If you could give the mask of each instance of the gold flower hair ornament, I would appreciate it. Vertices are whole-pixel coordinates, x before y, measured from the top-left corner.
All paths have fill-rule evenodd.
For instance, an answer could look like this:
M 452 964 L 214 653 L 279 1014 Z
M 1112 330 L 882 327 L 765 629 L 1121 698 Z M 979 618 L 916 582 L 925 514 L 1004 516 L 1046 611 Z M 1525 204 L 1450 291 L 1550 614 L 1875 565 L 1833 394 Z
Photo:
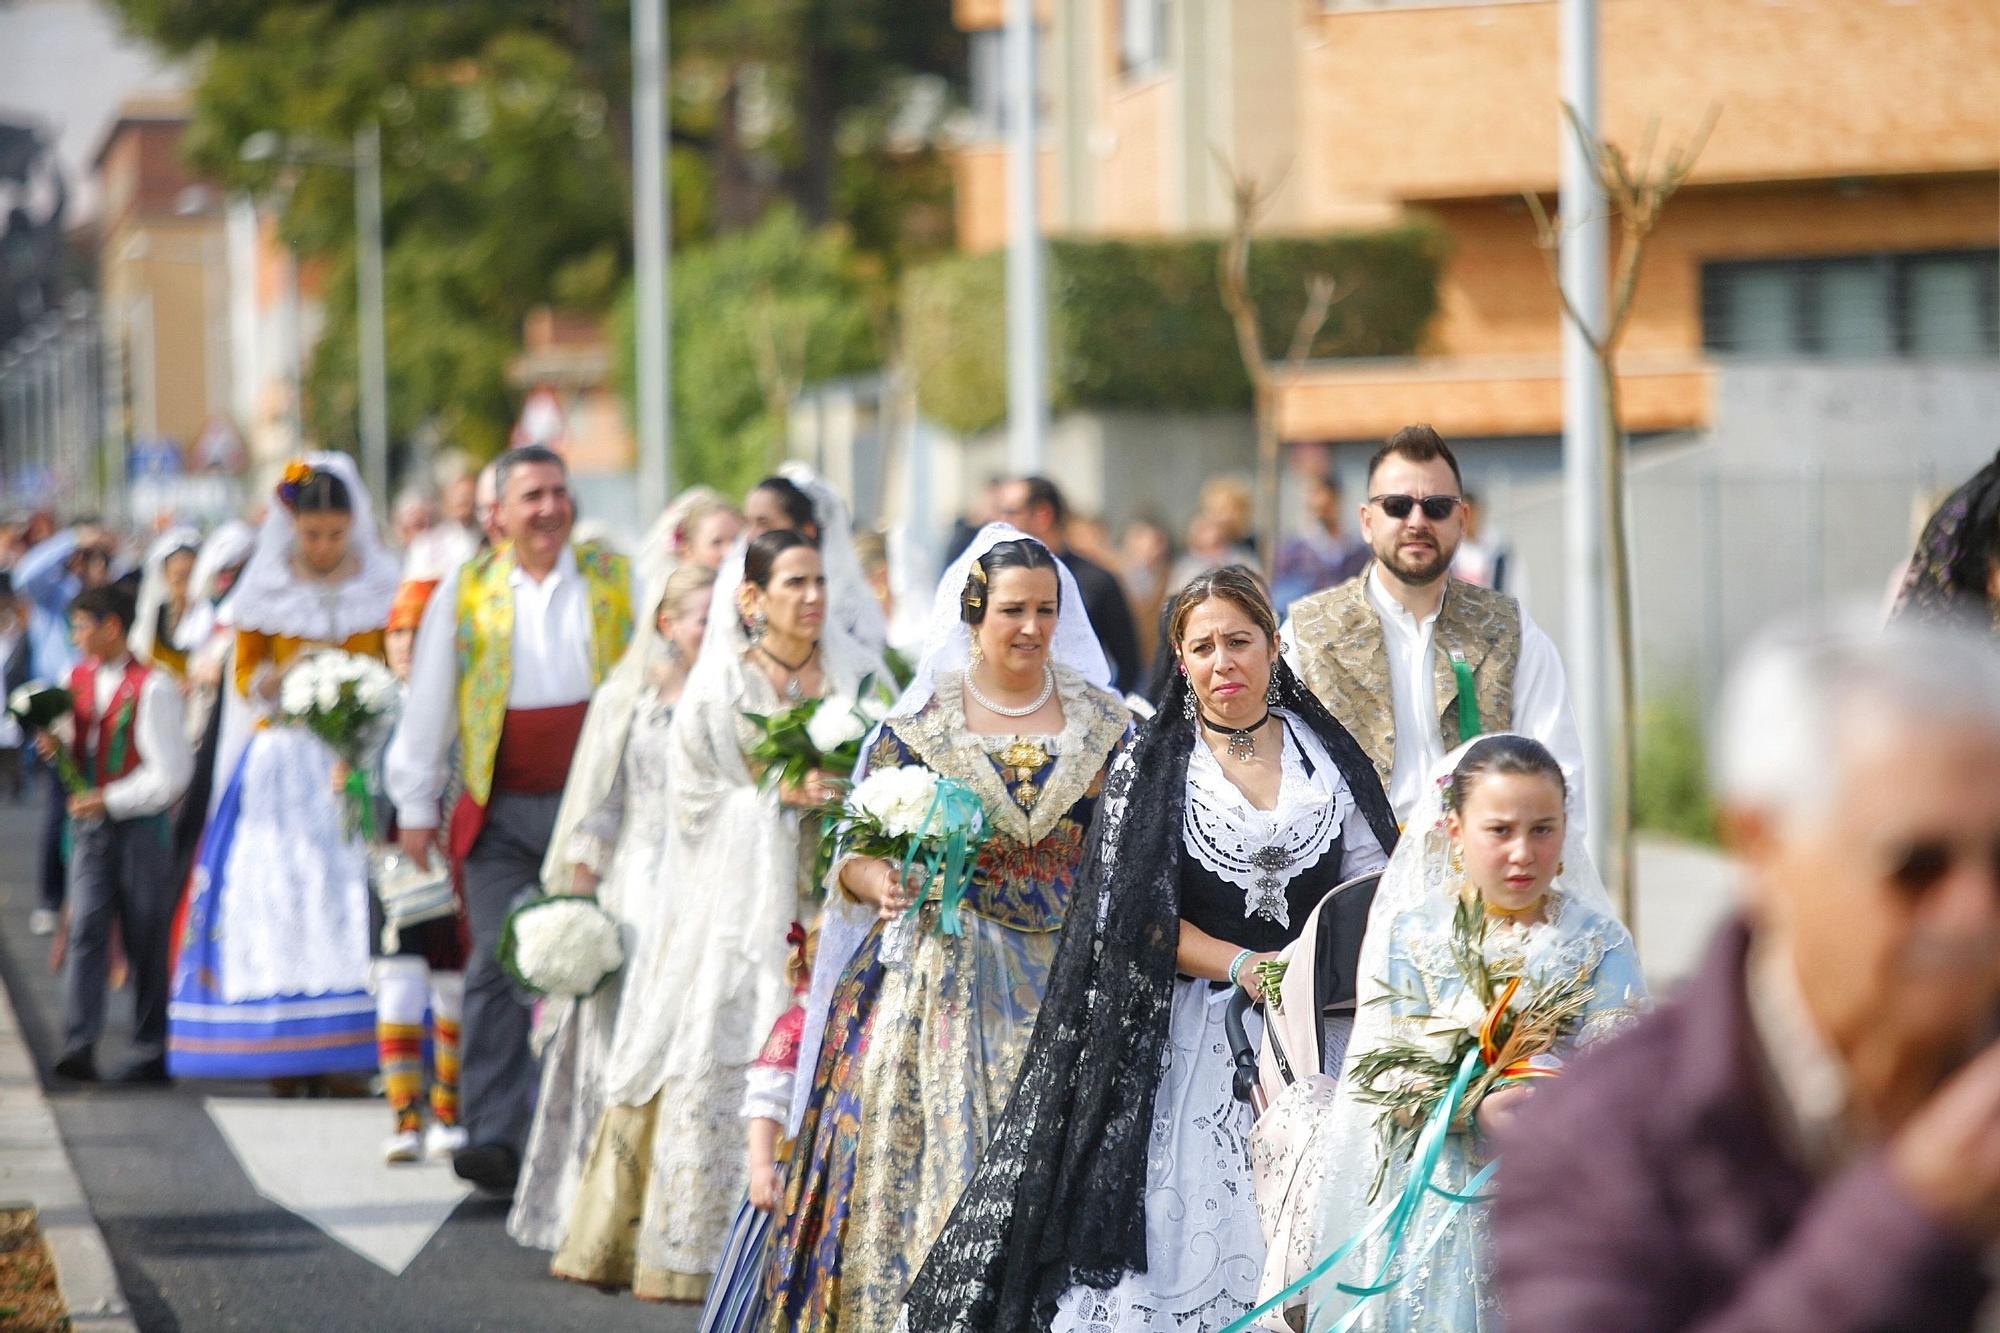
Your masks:
M 295 459 L 287 463 L 276 489 L 276 497 L 287 510 L 295 512 L 298 497 L 303 487 L 315 475 L 312 467 L 302 460 Z

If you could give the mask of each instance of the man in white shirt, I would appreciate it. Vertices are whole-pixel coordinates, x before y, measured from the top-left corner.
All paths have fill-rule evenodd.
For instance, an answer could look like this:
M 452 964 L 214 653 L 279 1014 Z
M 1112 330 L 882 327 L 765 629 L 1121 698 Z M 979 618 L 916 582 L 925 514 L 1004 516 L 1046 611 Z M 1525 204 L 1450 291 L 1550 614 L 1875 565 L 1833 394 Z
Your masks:
M 133 660 L 126 643 L 135 609 L 130 595 L 114 585 L 79 593 L 69 609 L 73 638 L 84 659 L 71 673 L 70 749 L 89 787 L 67 798 L 71 838 L 68 891 L 69 933 L 63 973 L 65 1044 L 53 1071 L 59 1076 L 87 1082 L 96 1078 L 94 1047 L 103 1029 L 112 921 L 119 922 L 135 991 L 135 1027 L 131 1062 L 113 1077 L 124 1083 L 166 1083 L 168 968 L 175 897 L 167 811 L 187 787 L 194 761 L 183 731 L 181 696 L 173 677 Z M 38 747 L 52 758 L 55 742 L 45 736 Z
M 1463 533 L 1463 489 L 1458 463 L 1448 445 L 1427 425 L 1398 430 L 1371 460 L 1367 501 L 1360 508 L 1361 531 L 1374 556 L 1363 576 L 1296 602 L 1283 630 L 1287 661 L 1372 757 L 1400 820 L 1407 818 L 1419 798 L 1423 781 L 1447 752 L 1474 735 L 1505 730 L 1530 735 L 1548 747 L 1562 765 L 1573 792 L 1581 790 L 1581 748 L 1567 694 L 1565 672 L 1552 640 L 1528 619 L 1515 599 L 1449 576 Z
M 512 1190 L 532 1118 L 538 1071 L 530 1047 L 531 998 L 514 986 L 498 963 L 497 949 L 507 915 L 519 899 L 538 890 L 540 873 L 570 762 L 592 692 L 622 653 L 631 631 L 634 597 L 628 560 L 606 548 L 571 544 L 575 510 L 561 456 L 535 445 L 509 451 L 495 463 L 501 543 L 447 574 L 432 597 L 418 632 L 405 711 L 385 761 L 403 852 L 425 866 L 438 854 L 443 796 L 453 777 L 453 750 L 464 792 L 449 815 L 451 859 L 461 865 L 472 952 L 466 971 L 462 1040 L 461 1117 L 470 1142 L 453 1159 L 458 1175 L 490 1191 Z

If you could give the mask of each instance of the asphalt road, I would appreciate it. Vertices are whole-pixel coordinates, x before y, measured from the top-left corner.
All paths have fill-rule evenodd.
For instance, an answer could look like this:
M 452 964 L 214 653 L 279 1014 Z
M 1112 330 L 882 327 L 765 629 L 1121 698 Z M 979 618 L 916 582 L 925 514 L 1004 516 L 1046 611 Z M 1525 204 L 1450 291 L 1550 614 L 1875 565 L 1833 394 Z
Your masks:
M 48 941 L 31 937 L 34 812 L 0 804 L 0 969 L 36 1058 L 64 1139 L 110 1248 L 136 1321 L 147 1333 L 204 1333 L 208 1330 L 348 1330 L 363 1333 L 415 1330 L 643 1329 L 658 1333 L 695 1329 L 697 1313 L 685 1307 L 655 1306 L 559 1281 L 546 1275 L 546 1255 L 519 1247 L 504 1234 L 506 1203 L 474 1196 L 464 1201 L 401 1276 L 392 1275 L 256 1192 L 203 1103 L 211 1096 L 265 1096 L 263 1085 L 196 1083 L 145 1091 L 48 1083 L 60 1016 L 56 980 L 47 970 Z M 114 1004 L 110 1035 L 97 1054 L 101 1070 L 120 1065 L 130 1012 Z

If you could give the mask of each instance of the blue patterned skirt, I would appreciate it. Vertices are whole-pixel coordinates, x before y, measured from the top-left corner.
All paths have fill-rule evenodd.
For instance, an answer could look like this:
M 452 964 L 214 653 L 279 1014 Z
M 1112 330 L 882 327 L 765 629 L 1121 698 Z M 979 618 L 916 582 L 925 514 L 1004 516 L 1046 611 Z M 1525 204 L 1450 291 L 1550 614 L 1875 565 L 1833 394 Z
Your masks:
M 368 1071 L 378 1067 L 375 999 L 364 990 L 312 995 L 278 995 L 232 1002 L 223 998 L 221 930 L 227 866 L 242 815 L 247 750 L 209 823 L 197 864 L 169 1002 L 168 1072 L 176 1078 L 257 1079 Z

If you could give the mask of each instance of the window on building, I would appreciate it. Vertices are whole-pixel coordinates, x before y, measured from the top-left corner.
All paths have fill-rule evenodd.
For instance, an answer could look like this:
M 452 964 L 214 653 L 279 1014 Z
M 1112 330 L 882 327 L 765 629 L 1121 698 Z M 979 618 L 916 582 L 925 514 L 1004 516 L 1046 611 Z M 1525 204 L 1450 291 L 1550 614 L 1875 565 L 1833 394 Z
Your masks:
M 1704 346 L 1714 353 L 1749 357 L 1820 357 L 1834 359 L 1909 357 L 2000 356 L 2000 252 L 1977 250 L 1709 263 L 1703 269 Z
M 1120 45 L 1121 67 L 1128 76 L 1152 73 L 1164 68 L 1167 60 L 1168 0 L 1120 0 Z

